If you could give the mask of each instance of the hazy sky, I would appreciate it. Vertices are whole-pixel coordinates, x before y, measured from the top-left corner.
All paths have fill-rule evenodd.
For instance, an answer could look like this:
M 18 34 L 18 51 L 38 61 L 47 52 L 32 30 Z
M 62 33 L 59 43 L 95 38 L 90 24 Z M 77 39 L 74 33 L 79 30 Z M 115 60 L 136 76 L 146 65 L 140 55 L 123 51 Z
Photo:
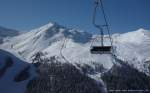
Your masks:
M 48 23 L 51 21 L 53 21 L 65 26 L 72 28 L 76 28 L 87 31 L 92 32 L 97 31 L 93 27 L 91 23 L 93 7 L 93 1 L 95 0 L 0 0 L 0 26 L 2 26 L 19 30 L 26 31 L 27 31 L 31 29 L 39 27 Z M 135 30 L 139 28 L 141 28 L 150 29 L 150 0 L 102 0 L 104 1 L 104 5 L 109 22 L 111 24 L 111 28 L 113 32 L 114 33 L 118 32 L 121 33 Z

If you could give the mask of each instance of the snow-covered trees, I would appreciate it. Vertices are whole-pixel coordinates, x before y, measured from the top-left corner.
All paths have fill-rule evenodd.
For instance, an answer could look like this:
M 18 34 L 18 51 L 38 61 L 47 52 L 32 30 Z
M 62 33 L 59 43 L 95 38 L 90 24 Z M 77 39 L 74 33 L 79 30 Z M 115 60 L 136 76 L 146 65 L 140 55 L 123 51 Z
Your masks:
M 38 67 L 39 73 L 39 77 L 36 78 L 31 81 L 30 82 L 28 85 L 28 89 L 27 93 L 104 93 L 101 91 L 103 91 L 102 87 L 104 87 L 100 84 L 97 84 L 96 81 L 90 78 L 84 74 L 82 73 L 71 64 L 67 63 L 53 62 L 52 60 L 51 62 L 42 64 Z
M 134 68 L 127 64 L 126 64 L 120 60 L 120 64 L 121 62 L 120 66 L 116 65 L 113 66 L 111 70 L 106 73 L 105 72 L 102 76 L 102 78 L 107 86 L 108 90 L 150 90 L 150 77 Z M 143 93 L 143 92 L 135 92 L 138 93 Z M 149 92 L 145 92 L 144 93 L 148 93 Z

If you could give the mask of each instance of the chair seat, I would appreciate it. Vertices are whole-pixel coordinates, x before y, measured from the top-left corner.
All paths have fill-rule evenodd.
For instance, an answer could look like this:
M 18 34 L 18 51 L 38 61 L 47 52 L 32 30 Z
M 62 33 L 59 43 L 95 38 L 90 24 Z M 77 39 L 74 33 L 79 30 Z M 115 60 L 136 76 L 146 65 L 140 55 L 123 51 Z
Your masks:
M 91 51 L 92 54 L 110 54 L 111 52 L 111 48 L 113 47 L 109 46 L 93 46 L 90 51 Z

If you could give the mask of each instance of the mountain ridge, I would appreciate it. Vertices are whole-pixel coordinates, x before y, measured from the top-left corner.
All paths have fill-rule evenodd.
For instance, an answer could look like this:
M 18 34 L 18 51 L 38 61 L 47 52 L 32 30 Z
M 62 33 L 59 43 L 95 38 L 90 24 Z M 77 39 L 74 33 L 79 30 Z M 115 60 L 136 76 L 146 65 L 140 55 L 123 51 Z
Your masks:
M 57 56 L 61 57 L 60 52 L 61 50 L 63 54 L 71 63 L 75 64 L 78 63 L 82 64 L 86 64 L 94 66 L 92 62 L 97 62 L 95 63 L 102 64 L 106 69 L 110 69 L 113 65 L 113 63 L 110 56 L 106 55 L 92 55 L 90 52 L 91 45 L 94 35 L 91 34 L 87 32 L 79 31 L 75 29 L 69 29 L 56 23 L 51 23 L 51 22 L 48 24 L 43 26 L 36 29 L 34 29 L 26 33 L 17 36 L 12 38 L 9 42 L 6 42 L 0 46 L 1 48 L 10 51 L 8 50 L 12 50 L 14 51 L 24 59 L 30 62 L 32 61 L 31 56 L 40 51 L 42 52 L 46 52 L 46 57 Z M 139 30 L 122 34 L 117 34 L 119 35 L 113 34 L 112 36 L 113 40 L 113 44 L 116 49 L 116 56 L 117 56 L 126 60 L 129 64 L 133 65 L 137 68 L 142 71 L 146 69 L 142 66 L 144 65 L 143 59 L 144 60 L 146 61 L 149 60 L 149 56 L 150 52 L 149 52 L 145 50 L 149 49 L 148 45 L 150 44 L 149 38 L 149 34 L 148 30 L 140 29 Z M 66 42 L 64 47 L 62 51 L 61 49 L 64 42 Z
M 112 35 L 115 58 L 107 54 L 98 55 L 90 53 L 90 49 L 94 38 L 96 36 L 89 33 L 74 29 L 69 29 L 60 25 L 56 23 L 51 23 L 25 33 L 20 34 L 16 36 L 9 38 L 0 45 L 0 49 L 4 50 L 4 54 L 0 52 L 0 60 L 2 60 L 6 50 L 7 51 L 11 53 L 19 59 L 23 60 L 27 64 L 33 64 L 38 66 L 39 63 L 34 63 L 33 60 L 35 58 L 40 54 L 42 54 L 39 57 L 42 62 L 39 64 L 44 64 L 36 68 L 40 71 L 45 70 L 37 74 L 45 75 L 45 80 L 50 77 L 46 76 L 50 74 L 56 73 L 58 74 L 57 78 L 63 79 L 59 77 L 62 70 L 65 73 L 61 75 L 68 75 L 69 72 L 70 74 L 69 76 L 73 75 L 77 76 L 72 72 L 78 71 L 84 75 L 88 78 L 98 82 L 103 84 L 105 82 L 106 86 L 108 84 L 107 88 L 112 90 L 116 86 L 119 88 L 128 88 L 128 83 L 132 83 L 130 81 L 134 80 L 133 84 L 131 84 L 133 88 L 139 88 L 140 87 L 134 84 L 138 84 L 138 80 L 140 79 L 140 84 L 143 84 L 142 80 L 147 80 L 144 82 L 150 82 L 149 75 L 150 77 L 150 50 L 149 46 L 150 44 L 150 34 L 149 30 L 139 29 L 139 30 L 122 34 L 114 34 Z M 39 88 L 40 84 L 39 85 L 40 80 L 43 80 L 43 76 L 38 76 L 40 77 L 35 78 L 28 83 L 29 92 L 36 91 L 43 91 Z M 17 71 L 25 72 L 17 75 L 15 79 L 17 81 L 27 78 L 28 75 L 26 71 L 28 67 L 27 68 L 16 70 Z M 41 84 L 50 89 L 49 86 L 45 85 L 44 80 Z M 67 69 L 72 68 L 76 68 L 71 72 Z M 130 78 L 126 78 L 126 74 L 131 75 Z M 126 79 L 125 85 L 121 83 L 123 82 L 125 77 Z M 35 89 L 36 90 L 32 90 L 34 84 L 36 84 Z M 53 73 L 47 73 L 48 70 L 53 71 Z M 150 85 L 148 84 L 143 86 L 146 88 Z M 20 65 L 20 68 L 25 67 L 25 65 Z M 18 67 L 18 65 L 14 65 L 14 69 Z M 23 79 L 18 78 L 23 75 Z M 142 76 L 136 77 L 136 75 L 144 75 Z M 115 82 L 119 82 L 119 87 Z M 105 85 L 100 88 L 105 89 Z M 99 42 L 93 42 L 98 44 L 99 46 Z M 2 64 L 0 68 L 5 66 Z M 30 72 L 34 72 L 33 68 Z M 67 68 L 69 64 L 71 67 Z M 91 86 L 92 82 L 88 84 Z M 65 81 L 68 82 L 69 78 Z M 62 68 L 66 68 L 66 70 L 62 69 Z M 27 84 L 23 84 L 24 87 Z M 71 89 L 75 89 L 72 86 Z M 46 85 L 49 84 L 47 81 Z M 61 63 L 63 65 L 61 68 Z M 34 83 L 31 81 L 36 81 Z M 113 88 L 113 83 L 115 85 Z M 7 91 L 6 89 L 2 91 Z M 58 61 L 59 63 L 55 63 Z M 50 83 L 51 81 L 48 79 Z M 3 82 L 7 82 L 6 80 Z M 69 81 L 71 83 L 73 81 Z M 80 78 L 79 76 L 76 77 Z M 113 80 L 110 79 L 113 78 Z

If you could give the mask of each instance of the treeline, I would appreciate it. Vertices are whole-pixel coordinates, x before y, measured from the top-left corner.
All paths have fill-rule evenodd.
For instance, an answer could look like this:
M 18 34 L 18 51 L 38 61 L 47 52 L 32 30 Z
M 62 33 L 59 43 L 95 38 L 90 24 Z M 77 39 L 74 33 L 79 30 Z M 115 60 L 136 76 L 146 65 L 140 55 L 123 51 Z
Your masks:
M 37 60 L 35 61 L 37 62 L 33 64 L 38 64 L 38 66 L 36 65 L 38 74 L 39 74 L 39 76 L 30 81 L 27 87 L 27 93 L 104 93 L 104 91 L 103 87 L 99 82 L 99 84 L 94 80 L 90 78 L 85 74 L 83 73 L 74 66 L 72 64 L 66 63 L 62 63 L 58 61 L 56 57 L 52 57 L 47 59 L 44 58 L 44 61 L 43 58 L 44 57 L 37 56 L 38 58 L 33 58 Z M 42 58 L 42 60 L 40 59 L 39 58 Z M 40 62 L 37 61 L 38 59 Z
M 103 74 L 102 77 L 103 80 L 107 86 L 108 90 L 150 90 L 150 77 L 143 73 L 138 71 L 138 70 L 127 64 L 126 64 L 120 60 L 116 60 L 121 62 L 119 62 L 120 64 L 120 66 L 116 65 L 114 65 L 110 71 L 106 73 Z M 143 92 L 135 92 L 138 93 L 143 93 Z M 148 93 L 149 92 L 145 92 L 144 93 Z M 114 91 L 113 93 L 115 93 Z

